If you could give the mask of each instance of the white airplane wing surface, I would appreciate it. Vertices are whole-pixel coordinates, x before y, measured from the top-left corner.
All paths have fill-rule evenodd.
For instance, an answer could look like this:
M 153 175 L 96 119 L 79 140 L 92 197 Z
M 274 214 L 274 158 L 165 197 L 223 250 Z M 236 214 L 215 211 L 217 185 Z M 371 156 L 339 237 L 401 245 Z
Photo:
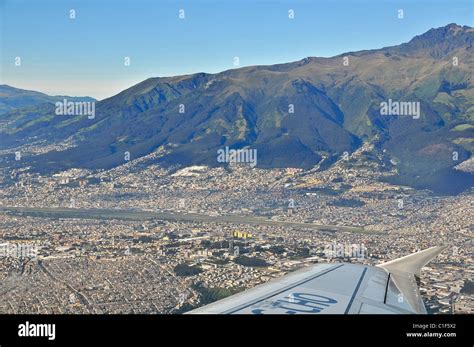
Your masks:
M 363 265 L 344 263 L 334 263 L 318 264 L 304 268 L 272 281 L 194 310 L 187 312 L 193 314 L 354 314 L 427 313 L 420 295 L 415 278 L 419 273 L 422 267 L 441 252 L 446 247 L 433 247 L 383 264 L 376 267 Z

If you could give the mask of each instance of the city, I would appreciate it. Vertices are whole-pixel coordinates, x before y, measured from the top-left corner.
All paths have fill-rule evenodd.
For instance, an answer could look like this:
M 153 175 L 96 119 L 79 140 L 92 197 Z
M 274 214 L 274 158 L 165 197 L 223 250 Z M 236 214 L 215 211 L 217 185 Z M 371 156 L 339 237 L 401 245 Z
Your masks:
M 4 313 L 180 313 L 265 282 L 310 264 L 342 261 L 373 265 L 435 245 L 450 246 L 422 273 L 420 290 L 430 313 L 471 313 L 474 307 L 472 288 L 473 259 L 472 246 L 474 195 L 470 192 L 455 196 L 435 196 L 429 192 L 383 183 L 381 179 L 381 158 L 368 162 L 364 156 L 367 148 L 362 148 L 323 172 L 294 169 L 263 170 L 236 163 L 228 168 L 209 168 L 204 166 L 164 169 L 157 166 L 140 166 L 150 157 L 140 158 L 113 169 L 94 174 L 83 170 L 69 170 L 49 179 L 19 172 L 9 175 L 15 183 L 1 190 L 0 230 L 3 243 L 35 245 L 38 254 L 32 258 L 2 257 L 2 286 L 0 311 Z M 78 218 L 67 214 L 80 209 L 99 211 L 127 211 L 126 217 L 89 214 Z M 327 254 L 332 245 L 344 248 L 364 247 L 363 253 Z M 159 219 L 152 211 L 167 212 L 167 219 Z M 225 219 L 219 220 L 225 216 L 240 216 L 244 222 Z M 260 216 L 248 224 L 245 217 Z M 56 216 L 54 209 L 66 208 Z M 38 208 L 30 211 L 19 207 Z M 294 222 L 290 226 L 281 222 Z

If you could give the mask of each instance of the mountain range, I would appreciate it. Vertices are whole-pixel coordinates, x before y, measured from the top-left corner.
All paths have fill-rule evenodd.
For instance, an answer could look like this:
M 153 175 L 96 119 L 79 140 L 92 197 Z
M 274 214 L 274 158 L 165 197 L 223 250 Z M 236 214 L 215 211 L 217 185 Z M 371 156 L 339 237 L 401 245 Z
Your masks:
M 12 87 L 4 84 L 5 85 L 0 85 L 0 115 L 16 109 L 27 107 L 37 106 L 46 103 L 54 103 L 58 101 L 63 101 L 65 98 L 72 101 L 97 101 L 96 99 L 89 97 L 54 96 L 50 96 L 46 94 L 35 91 L 21 89 Z
M 328 167 L 346 152 L 351 153 L 365 142 L 373 142 L 375 150 L 390 157 L 392 164 L 398 166 L 398 182 L 422 188 L 429 188 L 439 183 L 438 175 L 448 174 L 449 180 L 463 174 L 452 168 L 470 158 L 474 149 L 474 89 L 472 75 L 474 68 L 473 51 L 474 31 L 471 27 L 451 24 L 429 31 L 397 46 L 347 53 L 329 58 L 308 57 L 299 61 L 275 65 L 243 67 L 214 74 L 200 73 L 182 76 L 150 78 L 114 96 L 96 103 L 95 117 L 56 115 L 54 102 L 65 97 L 51 97 L 35 92 L 27 92 L 4 85 L 0 87 L 0 150 L 13 150 L 25 145 L 71 144 L 63 149 L 23 157 L 26 162 L 18 163 L 11 154 L 1 157 L 0 166 L 13 168 L 25 164 L 40 172 L 54 172 L 70 168 L 107 169 L 124 163 L 124 152 L 129 152 L 132 160 L 159 150 L 160 155 L 154 160 L 164 165 L 220 165 L 216 159 L 218 148 L 257 148 L 259 168 L 288 167 L 311 168 L 318 164 L 320 168 Z M 390 101 L 415 102 L 420 106 L 420 117 L 381 114 L 381 103 Z

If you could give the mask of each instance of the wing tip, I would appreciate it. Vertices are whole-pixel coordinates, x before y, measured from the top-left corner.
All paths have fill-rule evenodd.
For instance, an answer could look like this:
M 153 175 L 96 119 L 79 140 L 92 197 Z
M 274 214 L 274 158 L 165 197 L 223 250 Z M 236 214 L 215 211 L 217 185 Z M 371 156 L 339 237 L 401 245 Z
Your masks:
M 390 272 L 406 272 L 411 273 L 415 275 L 419 274 L 421 270 L 425 265 L 435 258 L 449 246 L 446 245 L 432 247 L 410 254 L 393 260 L 377 265 L 377 267 L 381 267 Z

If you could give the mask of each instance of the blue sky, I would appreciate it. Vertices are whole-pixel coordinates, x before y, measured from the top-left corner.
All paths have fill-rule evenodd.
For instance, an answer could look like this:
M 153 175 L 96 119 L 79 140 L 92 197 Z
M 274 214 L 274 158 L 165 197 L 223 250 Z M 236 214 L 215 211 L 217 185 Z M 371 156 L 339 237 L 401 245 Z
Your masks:
M 88 95 L 101 99 L 115 94 L 149 77 L 178 75 L 199 72 L 217 72 L 233 68 L 234 57 L 239 56 L 241 66 L 268 64 L 294 61 L 309 56 L 331 56 L 350 51 L 382 47 L 402 43 L 432 28 L 452 23 L 473 26 L 474 17 L 472 0 L 420 0 L 398 1 L 372 0 L 313 1 L 229 0 L 214 1 L 88 0 L 75 1 L 59 0 L 0 0 L 1 50 L 0 82 L 22 88 L 36 90 L 55 95 Z M 69 9 L 76 10 L 76 19 L 69 19 Z M 288 19 L 288 9 L 295 10 L 295 19 Z M 404 9 L 404 19 L 397 19 L 398 9 Z M 125 56 L 131 57 L 131 66 L 124 66 Z M 186 18 L 179 19 L 179 9 L 184 9 Z M 21 57 L 21 66 L 15 66 L 15 57 Z

